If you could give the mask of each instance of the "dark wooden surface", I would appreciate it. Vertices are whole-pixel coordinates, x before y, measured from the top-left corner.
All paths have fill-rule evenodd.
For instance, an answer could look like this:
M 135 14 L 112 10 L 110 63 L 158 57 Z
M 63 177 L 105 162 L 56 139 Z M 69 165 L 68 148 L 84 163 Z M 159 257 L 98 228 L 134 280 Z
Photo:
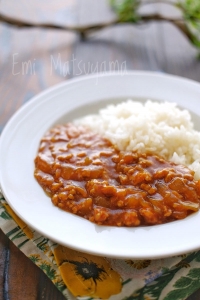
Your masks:
M 59 30 L 29 29 L 19 29 L 0 23 L 0 129 L 2 130 L 6 123 L 16 110 L 37 93 L 49 87 L 73 77 L 99 71 L 103 68 L 111 70 L 111 62 L 118 62 L 118 67 L 124 67 L 128 70 L 149 70 L 179 75 L 200 81 L 200 61 L 196 60 L 197 52 L 180 32 L 170 24 L 152 22 L 147 25 L 137 26 L 124 25 L 106 29 L 91 34 L 87 40 L 81 40 L 79 35 L 73 32 L 66 32 Z M 0 299 L 18 300 L 38 300 L 42 299 L 51 300 L 60 300 L 65 299 L 45 275 L 9 241 L 7 237 L 0 230 Z M 26 20 L 45 22 L 53 22 L 59 24 L 88 24 L 106 21 L 114 17 L 105 0 L 69 0 L 45 1 L 4 0 L 0 2 L 0 12 L 10 16 L 22 18 Z M 158 5 L 148 6 L 148 10 L 161 11 L 166 14 L 177 15 L 179 11 L 173 10 L 166 5 Z M 193 295 L 187 300 L 200 300 L 200 290 Z M 53 65 L 59 57 L 61 62 L 59 66 Z M 30 63 L 26 70 L 26 62 Z

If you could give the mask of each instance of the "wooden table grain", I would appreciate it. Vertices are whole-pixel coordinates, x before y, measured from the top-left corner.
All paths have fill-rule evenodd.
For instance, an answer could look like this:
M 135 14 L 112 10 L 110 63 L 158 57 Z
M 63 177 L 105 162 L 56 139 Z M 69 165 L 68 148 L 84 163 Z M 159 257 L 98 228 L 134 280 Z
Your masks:
M 82 40 L 77 33 L 59 30 L 33 28 L 29 29 L 19 29 L 0 22 L 0 130 L 2 130 L 6 123 L 16 110 L 38 93 L 49 87 L 74 77 L 96 72 L 113 70 L 114 66 L 123 70 L 147 70 L 178 75 L 200 81 L 200 62 L 197 58 L 197 51 L 180 32 L 169 23 L 160 23 L 152 22 L 146 25 L 139 26 L 123 25 L 91 33 L 87 40 Z M 8 300 L 37 300 L 43 299 L 50 300 L 65 300 L 62 295 L 41 270 L 37 267 L 0 231 L 0 299 Z M 35 22 L 39 21 L 65 25 L 81 25 L 103 22 L 114 18 L 114 14 L 110 9 L 106 0 L 67 0 L 48 1 L 32 0 L 28 2 L 24 0 L 1 0 L 0 5 L 0 13 L 14 17 Z M 159 12 L 176 15 L 179 11 L 173 10 L 166 5 L 154 4 L 147 8 Z M 187 299 L 194 300 L 200 299 L 200 290 Z

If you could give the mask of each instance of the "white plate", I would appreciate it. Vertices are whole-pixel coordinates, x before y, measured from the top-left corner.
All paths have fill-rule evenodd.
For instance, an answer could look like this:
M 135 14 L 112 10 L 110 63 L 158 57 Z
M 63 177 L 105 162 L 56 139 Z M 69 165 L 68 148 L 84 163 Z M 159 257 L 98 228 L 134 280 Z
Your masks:
M 84 219 L 63 211 L 52 205 L 50 198 L 46 195 L 34 178 L 34 161 L 40 140 L 45 132 L 55 123 L 68 122 L 74 118 L 96 111 L 108 103 L 120 101 L 129 98 L 142 100 L 147 99 L 177 102 L 180 106 L 191 110 L 196 129 L 200 130 L 200 85 L 192 81 L 177 77 L 146 72 L 128 72 L 124 74 L 103 74 L 81 77 L 56 86 L 36 96 L 19 110 L 9 121 L 2 134 L 0 141 L 0 181 L 2 190 L 6 199 L 15 212 L 30 226 L 45 236 L 61 244 L 78 250 L 109 257 L 144 259 L 164 257 L 200 249 L 200 212 L 196 213 L 183 220 L 156 226 L 133 228 L 124 228 L 98 226 Z

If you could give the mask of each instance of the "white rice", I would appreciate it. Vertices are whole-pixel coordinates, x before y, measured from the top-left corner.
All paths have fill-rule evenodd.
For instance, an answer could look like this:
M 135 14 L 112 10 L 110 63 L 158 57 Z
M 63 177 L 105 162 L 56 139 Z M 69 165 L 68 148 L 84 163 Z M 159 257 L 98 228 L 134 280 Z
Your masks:
M 163 156 L 166 159 L 178 164 L 185 165 L 195 172 L 195 178 L 200 180 L 200 132 L 194 130 L 190 113 L 186 110 L 179 109 L 175 103 L 163 102 L 153 102 L 149 100 L 145 103 L 129 100 L 116 105 L 110 105 L 105 108 L 100 110 L 98 115 L 89 115 L 76 121 L 77 123 L 82 124 L 103 135 L 119 148 L 121 150 L 130 150 L 142 152 L 149 152 Z

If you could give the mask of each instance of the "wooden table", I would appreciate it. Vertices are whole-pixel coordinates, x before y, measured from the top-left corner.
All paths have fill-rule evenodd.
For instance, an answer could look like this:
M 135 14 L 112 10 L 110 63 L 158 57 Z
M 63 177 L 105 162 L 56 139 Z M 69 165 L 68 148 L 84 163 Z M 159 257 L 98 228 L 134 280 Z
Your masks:
M 200 62 L 196 58 L 197 52 L 183 35 L 169 23 L 159 23 L 154 22 L 140 26 L 123 25 L 105 29 L 92 33 L 87 40 L 81 40 L 78 33 L 53 29 L 27 28 L 21 29 L 0 23 L 0 129 L 2 130 L 4 126 L 13 113 L 33 96 L 39 92 L 49 87 L 73 77 L 105 70 L 112 70 L 114 62 L 127 70 L 148 70 L 179 75 L 200 81 Z M 58 300 L 65 299 L 62 295 L 54 286 L 42 271 L 37 267 L 16 248 L 2 232 L 0 232 L 0 299 L 11 300 L 33 300 L 37 299 Z M 35 1 L 15 0 L 2 1 L 0 3 L 0 12 L 8 16 L 22 18 L 27 21 L 53 23 L 65 25 L 83 25 L 108 21 L 114 17 L 113 13 L 109 8 L 106 0 L 63 0 Z M 178 11 L 173 11 L 166 5 L 152 5 L 148 9 L 176 15 Z M 187 300 L 200 299 L 200 290 L 191 296 Z

